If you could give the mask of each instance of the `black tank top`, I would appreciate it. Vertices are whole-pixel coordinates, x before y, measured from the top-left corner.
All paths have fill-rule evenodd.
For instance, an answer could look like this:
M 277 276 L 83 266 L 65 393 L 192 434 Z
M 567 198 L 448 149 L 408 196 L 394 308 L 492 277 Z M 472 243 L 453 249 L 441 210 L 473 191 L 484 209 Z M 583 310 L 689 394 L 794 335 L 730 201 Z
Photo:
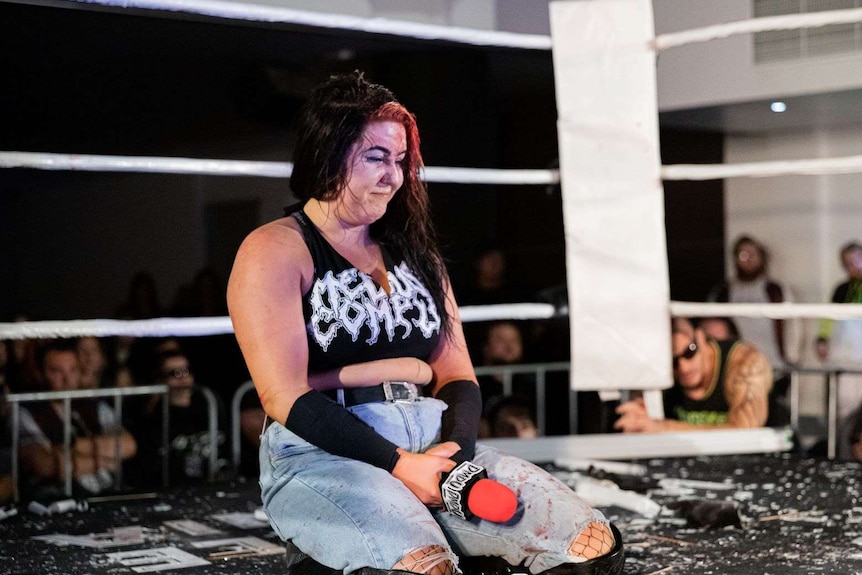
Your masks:
M 729 409 L 724 390 L 728 359 L 737 342 L 731 341 L 723 341 L 719 342 L 710 340 L 709 344 L 713 346 L 716 356 L 716 363 L 718 371 L 714 386 L 707 396 L 700 400 L 694 400 L 686 397 L 679 385 L 675 385 L 665 394 L 665 416 L 696 425 L 719 425 L 727 423 L 728 419 Z
M 311 222 L 302 210 L 292 214 L 299 224 L 314 264 L 314 279 L 310 290 L 303 295 L 303 315 L 306 327 L 309 352 L 309 373 L 317 373 L 360 362 L 399 357 L 415 357 L 425 361 L 436 347 L 440 336 L 441 320 L 429 291 L 403 260 L 390 253 L 386 246 L 381 247 L 391 291 L 390 295 L 369 276 L 358 270 L 334 249 Z

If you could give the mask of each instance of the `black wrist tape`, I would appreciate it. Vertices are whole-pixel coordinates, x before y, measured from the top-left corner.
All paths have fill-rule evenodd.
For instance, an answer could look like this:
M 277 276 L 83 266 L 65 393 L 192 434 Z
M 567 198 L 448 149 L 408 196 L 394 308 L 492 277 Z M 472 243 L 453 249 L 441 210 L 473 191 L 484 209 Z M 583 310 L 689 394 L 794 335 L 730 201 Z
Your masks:
M 457 380 L 445 384 L 437 394 L 436 398 L 446 402 L 449 406 L 442 416 L 441 442 L 453 441 L 461 445 L 461 451 L 450 459 L 460 462 L 473 459 L 482 409 L 482 400 L 479 387 L 475 382 L 467 380 Z
M 400 457 L 396 450 L 397 446 L 380 435 L 370 426 L 339 405 L 315 390 L 310 390 L 298 398 L 294 404 L 285 423 L 285 427 L 307 441 L 332 454 L 362 461 L 391 472 Z

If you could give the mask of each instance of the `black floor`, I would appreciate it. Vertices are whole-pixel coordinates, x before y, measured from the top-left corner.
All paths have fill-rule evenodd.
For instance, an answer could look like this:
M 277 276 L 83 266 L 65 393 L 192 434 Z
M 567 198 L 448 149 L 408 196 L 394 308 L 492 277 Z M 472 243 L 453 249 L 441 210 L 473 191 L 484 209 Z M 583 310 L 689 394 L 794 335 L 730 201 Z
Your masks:
M 12 575 L 78 575 L 125 574 L 163 572 L 193 575 L 237 574 L 276 574 L 284 571 L 284 547 L 266 522 L 255 519 L 254 512 L 259 506 L 259 489 L 255 480 L 172 490 L 152 497 L 106 502 L 91 502 L 87 510 L 44 516 L 32 513 L 26 504 L 18 505 L 18 514 L 0 523 L 0 573 Z M 177 566 L 183 561 L 202 562 L 206 564 L 186 567 Z M 68 541 L 68 535 L 90 537 Z M 272 550 L 273 555 L 257 555 L 256 551 L 266 553 Z
M 839 463 L 826 460 L 802 459 L 787 454 L 770 456 L 710 457 L 646 461 L 650 480 L 677 479 L 692 481 L 687 488 L 684 480 L 668 490 L 653 486 L 649 497 L 663 505 L 662 513 L 652 521 L 629 512 L 611 508 L 606 511 L 623 533 L 627 549 L 626 574 L 749 575 L 862 574 L 862 465 L 858 462 Z M 723 502 L 737 509 L 740 525 L 720 528 L 694 527 L 691 521 L 704 518 L 668 508 L 684 502 L 690 507 L 704 501 Z M 698 482 L 726 484 L 730 489 L 698 487 Z
M 626 574 L 746 575 L 851 574 L 862 572 L 862 465 L 798 458 L 786 455 L 685 458 L 636 462 L 647 467 L 646 476 L 608 476 L 624 488 L 642 492 L 663 507 L 654 519 L 616 506 L 601 507 L 622 532 L 626 546 Z M 89 504 L 89 509 L 42 517 L 20 505 L 16 515 L 0 521 L 0 574 L 115 575 L 154 572 L 212 575 L 221 573 L 271 575 L 284 572 L 283 546 L 268 526 L 253 519 L 260 500 L 255 480 L 173 490 L 147 498 Z M 698 527 L 690 522 L 704 520 L 730 524 L 719 528 Z M 573 481 L 575 476 L 552 468 L 563 481 Z M 179 568 L 179 562 L 206 563 Z M 199 529 L 214 529 L 219 533 L 197 533 Z M 233 524 L 218 519 L 234 519 Z

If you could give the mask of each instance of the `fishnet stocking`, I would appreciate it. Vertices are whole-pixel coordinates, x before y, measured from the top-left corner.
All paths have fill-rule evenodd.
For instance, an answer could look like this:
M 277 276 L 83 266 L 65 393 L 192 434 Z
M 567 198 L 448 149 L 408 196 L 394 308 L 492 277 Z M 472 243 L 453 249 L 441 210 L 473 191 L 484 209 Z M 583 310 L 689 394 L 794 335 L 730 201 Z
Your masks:
M 568 552 L 572 557 L 577 558 L 591 559 L 606 554 L 612 550 L 615 542 L 614 537 L 608 524 L 593 521 L 579 534 L 569 548 Z
M 402 570 L 431 575 L 453 575 L 455 572 L 455 567 L 454 558 L 451 552 L 445 547 L 436 545 L 426 547 L 418 548 L 405 555 L 400 561 L 393 566 L 392 570 Z

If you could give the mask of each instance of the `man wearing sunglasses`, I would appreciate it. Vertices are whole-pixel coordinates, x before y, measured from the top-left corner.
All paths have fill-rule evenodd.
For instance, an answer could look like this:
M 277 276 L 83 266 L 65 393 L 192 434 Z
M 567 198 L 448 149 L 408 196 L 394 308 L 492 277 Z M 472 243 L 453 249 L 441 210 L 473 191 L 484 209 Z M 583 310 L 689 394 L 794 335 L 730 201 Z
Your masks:
M 702 329 L 697 329 L 686 318 L 673 318 L 671 323 L 673 356 L 674 386 L 664 392 L 665 415 L 669 419 L 655 420 L 649 417 L 641 397 L 624 403 L 617 408 L 618 419 L 613 427 L 624 432 L 655 432 L 723 428 L 752 428 L 765 426 L 768 415 L 768 398 L 772 385 L 772 369 L 766 357 L 750 344 L 742 341 L 717 341 L 707 338 Z

